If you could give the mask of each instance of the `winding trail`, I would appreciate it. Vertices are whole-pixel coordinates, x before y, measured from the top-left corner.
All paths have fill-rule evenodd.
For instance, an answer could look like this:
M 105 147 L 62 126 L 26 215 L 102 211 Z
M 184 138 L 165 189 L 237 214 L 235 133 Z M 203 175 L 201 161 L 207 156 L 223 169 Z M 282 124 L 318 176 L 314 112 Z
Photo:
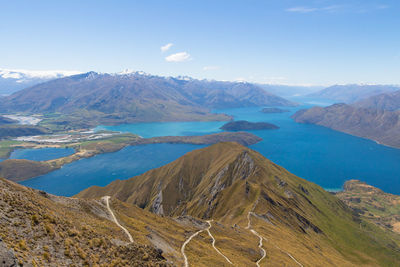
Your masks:
M 299 265 L 299 266 L 304 267 L 301 263 L 300 263 L 289 253 L 283 250 L 277 246 L 275 244 L 276 249 L 277 248 L 289 256 L 293 261 Z
M 251 224 L 250 215 L 254 214 L 252 213 L 254 212 L 249 212 L 247 216 L 248 222 L 248 224 L 246 228 L 244 229 L 249 229 L 251 233 L 258 237 L 259 239 L 259 243 L 258 247 L 262 250 L 262 256 L 256 263 L 257 266 L 260 267 L 260 263 L 266 256 L 266 252 L 264 248 L 262 247 L 263 245 L 263 240 L 264 238 L 260 235 L 253 229 L 251 229 Z
M 255 213 L 250 211 L 247 216 L 248 222 L 248 224 L 245 229 L 249 229 L 255 235 L 260 238 L 259 246 L 258 246 L 263 252 L 263 257 L 259 259 L 256 263 L 257 266 L 260 267 L 259 263 L 260 263 L 262 259 L 264 259 L 266 255 L 266 251 L 262 248 L 263 243 L 262 241 L 263 239 L 268 242 L 268 240 L 257 233 L 254 229 L 250 229 L 251 228 L 250 214 L 251 215 L 255 215 L 253 214 Z M 276 245 L 274 243 L 273 245 L 282 252 L 286 254 L 298 265 L 302 267 L 304 267 L 301 263 L 296 260 L 291 254 L 285 251 Z
M 215 243 L 216 241 L 212 234 L 211 235 L 210 229 L 212 226 L 211 224 L 212 220 L 208 220 L 205 222 L 207 222 L 209 226 L 207 228 L 200 230 L 196 232 L 187 239 L 183 244 L 181 248 L 181 254 L 183 255 L 184 259 L 184 265 L 185 267 L 189 267 L 188 259 L 186 254 L 185 253 L 185 248 L 186 246 L 191 240 L 202 232 L 205 231 L 207 231 L 209 236 L 212 238 L 212 246 L 217 253 L 224 257 L 227 262 L 233 265 L 233 263 L 221 252 L 215 247 Z
M 204 229 L 200 230 L 196 232 L 187 239 L 183 244 L 181 248 L 181 252 L 184 258 L 184 266 L 187 267 L 189 266 L 188 260 L 186 255 L 185 252 L 185 248 L 188 243 L 195 237 L 202 232 L 206 230 L 207 229 Z
M 106 202 L 106 204 L 107 208 L 113 219 L 116 225 L 120 228 L 125 232 L 129 239 L 130 243 L 133 243 L 133 239 L 131 235 L 128 230 L 119 223 L 110 207 L 109 202 L 110 196 L 105 196 L 101 198 Z
M 234 264 L 229 260 L 229 258 L 227 257 L 215 247 L 216 240 L 215 239 L 212 234 L 211 235 L 210 229 L 212 226 L 211 224 L 212 220 L 207 220 L 207 222 L 209 225 L 209 226 L 206 230 L 211 238 L 212 238 L 213 242 L 212 240 L 212 245 L 214 249 L 219 254 L 223 257 L 224 257 L 226 261 L 232 265 Z

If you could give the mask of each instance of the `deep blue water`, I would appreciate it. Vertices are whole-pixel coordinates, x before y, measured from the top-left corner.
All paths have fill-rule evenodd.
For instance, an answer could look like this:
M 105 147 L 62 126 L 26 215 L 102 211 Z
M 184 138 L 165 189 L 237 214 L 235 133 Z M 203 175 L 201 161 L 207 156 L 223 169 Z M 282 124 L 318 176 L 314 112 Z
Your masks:
M 219 127 L 220 127 L 227 122 L 160 122 L 154 122 L 152 123 L 147 123 L 125 124 L 120 125 L 116 126 L 99 126 L 95 128 L 95 131 L 108 130 L 134 133 L 146 138 L 149 138 L 159 136 L 185 136 L 202 135 L 219 132 L 220 131 Z
M 205 146 L 198 145 L 182 144 L 152 144 L 147 145 L 127 147 L 117 152 L 102 154 L 90 158 L 84 159 L 65 165 L 61 168 L 45 175 L 21 182 L 21 184 L 48 192 L 56 195 L 71 196 L 93 185 L 104 186 L 117 179 L 126 179 L 143 173 L 148 170 L 162 166 L 178 158 L 188 152 Z
M 318 126 L 295 123 L 290 117 L 296 110 L 314 105 L 327 105 L 332 103 L 325 101 L 313 100 L 301 107 L 289 108 L 292 112 L 276 114 L 265 114 L 260 112 L 261 107 L 219 110 L 217 112 L 226 113 L 234 116 L 236 120 L 261 121 L 271 122 L 279 126 L 279 130 L 261 130 L 251 132 L 261 137 L 263 141 L 250 147 L 266 157 L 297 175 L 330 190 L 340 189 L 345 181 L 351 179 L 358 179 L 392 193 L 400 194 L 400 150 L 379 145 L 372 141 L 356 137 Z M 58 170 L 46 175 L 23 182 L 24 185 L 45 190 L 58 195 L 72 195 L 91 185 L 105 185 L 115 179 L 124 179 L 136 175 L 174 160 L 189 151 L 200 147 L 193 145 L 182 145 L 164 144 L 162 145 L 150 145 L 126 148 L 118 152 L 100 155 L 69 164 Z M 176 122 L 172 123 L 144 123 L 103 127 L 96 128 L 136 133 L 144 137 L 150 137 L 168 135 L 199 135 L 217 132 L 224 122 Z M 295 99 L 295 101 L 309 101 L 306 99 Z
M 38 149 L 17 149 L 12 152 L 9 158 L 10 159 L 24 159 L 38 161 L 44 161 L 68 156 L 74 153 L 74 149 L 70 148 L 42 148 Z

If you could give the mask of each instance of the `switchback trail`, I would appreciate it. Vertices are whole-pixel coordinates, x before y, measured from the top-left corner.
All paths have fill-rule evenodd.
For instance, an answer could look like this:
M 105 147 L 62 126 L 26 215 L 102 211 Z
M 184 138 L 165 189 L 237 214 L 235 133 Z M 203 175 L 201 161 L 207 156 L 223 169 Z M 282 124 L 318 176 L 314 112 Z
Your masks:
M 216 241 L 212 234 L 211 235 L 210 228 L 212 227 L 211 222 L 213 220 L 207 220 L 207 222 L 209 225 L 210 226 L 206 229 L 209 235 L 212 238 L 213 242 L 212 240 L 212 245 L 214 249 L 215 250 L 216 250 L 218 254 L 219 254 L 223 257 L 224 257 L 227 262 L 233 265 L 233 263 L 221 252 L 215 247 L 215 243 Z
M 207 231 L 209 236 L 212 238 L 212 246 L 217 252 L 219 254 L 229 263 L 233 265 L 233 263 L 221 252 L 215 247 L 215 243 L 216 241 L 212 234 L 211 235 L 210 228 L 212 227 L 211 222 L 213 220 L 209 220 L 205 222 L 207 222 L 209 226 L 207 228 L 200 230 L 196 232 L 187 239 L 184 243 L 181 248 L 181 252 L 184 258 L 184 265 L 185 267 L 189 267 L 188 259 L 186 254 L 185 253 L 185 248 L 186 246 L 191 240 L 202 232 L 205 231 Z
M 263 245 L 263 240 L 264 238 L 260 235 L 253 229 L 250 229 L 251 227 L 250 215 L 254 213 L 253 212 L 249 212 L 247 216 L 248 221 L 248 225 L 247 225 L 246 229 L 249 229 L 251 232 L 253 234 L 259 238 L 259 243 L 258 247 L 262 250 L 262 256 L 256 263 L 257 266 L 260 267 L 260 263 L 266 256 L 266 252 L 264 248 L 262 247 Z
M 268 242 L 268 240 L 257 233 L 255 230 L 251 229 L 250 215 L 254 215 L 254 213 L 250 211 L 247 216 L 248 222 L 248 224 L 246 228 L 244 229 L 250 229 L 251 232 L 255 235 L 260 238 L 259 247 L 263 252 L 263 257 L 259 259 L 256 263 L 257 267 L 261 266 L 259 264 L 261 260 L 265 258 L 266 254 L 266 252 L 262 247 L 263 242 L 262 241 L 263 239 Z M 274 243 L 273 245 L 282 252 L 286 254 L 298 265 L 302 267 L 304 266 L 299 262 L 289 253 L 285 251 L 276 245 Z
M 181 248 L 181 252 L 184 258 L 184 265 L 185 267 L 189 267 L 189 265 L 187 257 L 185 253 L 185 248 L 188 243 L 195 237 L 202 232 L 206 230 L 207 229 L 204 229 L 200 230 L 196 232 L 187 239 L 183 244 Z
M 131 235 L 128 230 L 119 223 L 110 207 L 109 202 L 110 196 L 105 196 L 101 198 L 106 202 L 106 204 L 107 208 L 113 219 L 116 225 L 120 228 L 125 232 L 129 239 L 130 243 L 133 243 L 133 239 Z

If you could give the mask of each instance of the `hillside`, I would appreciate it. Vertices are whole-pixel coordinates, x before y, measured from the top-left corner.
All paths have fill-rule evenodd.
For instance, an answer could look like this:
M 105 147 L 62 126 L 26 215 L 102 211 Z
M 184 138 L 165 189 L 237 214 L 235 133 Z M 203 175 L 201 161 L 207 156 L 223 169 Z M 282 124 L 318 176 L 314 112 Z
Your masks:
M 11 95 L 0 99 L 0 112 L 6 113 L 17 112 L 53 114 L 42 122 L 43 126 L 48 122 L 61 127 L 88 127 L 98 124 L 111 124 L 154 121 L 184 121 L 207 120 L 230 120 L 229 116 L 222 114 L 213 114 L 208 111 L 213 108 L 224 108 L 269 105 L 278 105 L 283 106 L 294 105 L 292 102 L 266 92 L 262 89 L 249 83 L 208 81 L 191 79 L 167 78 L 137 73 L 121 74 L 101 74 L 93 72 L 58 79 L 47 82 L 22 90 Z
M 400 109 L 400 90 L 394 92 L 379 94 L 354 103 L 354 106 L 364 108 L 369 108 L 373 109 L 384 110 L 395 111 Z
M 383 228 L 396 232 L 400 234 L 400 196 L 386 193 L 377 188 L 357 180 L 350 180 L 345 183 L 343 187 L 344 190 L 335 195 L 348 205 L 360 216 L 368 220 L 369 220 Z
M 126 203 L 136 205 L 148 211 L 168 217 L 188 215 L 205 220 L 214 220 L 213 225 L 221 225 L 225 231 L 219 233 L 217 240 L 223 238 L 226 242 L 216 244 L 228 257 L 241 255 L 228 253 L 229 249 L 239 246 L 246 252 L 250 243 L 259 245 L 261 254 L 258 258 L 262 265 L 271 264 L 275 266 L 392 266 L 400 260 L 399 236 L 385 232 L 374 225 L 358 218 L 337 198 L 316 185 L 297 177 L 263 157 L 259 153 L 235 143 L 220 143 L 206 148 L 194 151 L 163 167 L 149 171 L 142 175 L 123 181 L 117 180 L 105 187 L 91 187 L 78 194 L 78 197 L 93 198 L 110 195 Z M 234 240 L 240 236 L 233 233 L 242 233 L 248 231 L 249 235 L 245 240 Z M 198 255 L 196 259 L 201 261 L 202 252 L 197 249 Z
M 398 90 L 400 90 L 400 86 L 386 85 L 367 85 L 350 84 L 346 85 L 336 85 L 328 87 L 322 90 L 308 95 L 310 97 L 322 98 L 334 100 L 345 103 L 351 103 L 376 95 L 388 92 L 392 92 Z
M 0 178 L 0 258 L 0 266 L 4 262 L 8 262 L 10 266 L 51 266 L 145 266 L 170 266 L 159 251 L 149 244 L 128 243 L 125 235 L 112 221 L 103 203 L 96 201 L 82 200 L 52 196 L 43 192 L 35 191 Z
M 4 139 L 13 137 L 26 136 L 41 135 L 46 134 L 50 134 L 51 132 L 50 130 L 43 127 L 38 126 L 34 125 L 29 125 L 9 124 L 2 124 L 4 125 L 0 125 L 0 139 Z
M 379 110 L 360 108 L 345 104 L 335 104 L 325 108 L 315 107 L 305 110 L 301 110 L 295 113 L 292 117 L 296 122 L 315 124 L 357 136 L 374 140 L 382 144 L 395 147 L 400 149 L 400 112 L 398 111 L 393 112 L 384 110 Z

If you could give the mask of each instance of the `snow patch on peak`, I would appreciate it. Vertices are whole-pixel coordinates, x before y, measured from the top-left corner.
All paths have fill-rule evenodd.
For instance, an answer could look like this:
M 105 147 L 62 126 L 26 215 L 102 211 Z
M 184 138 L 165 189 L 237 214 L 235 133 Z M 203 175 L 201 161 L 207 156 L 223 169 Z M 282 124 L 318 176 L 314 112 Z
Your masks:
M 152 76 L 152 75 L 147 73 L 143 71 L 137 71 L 130 69 L 126 69 L 122 71 L 114 74 L 115 75 L 137 75 L 148 76 Z
M 45 71 L 35 70 L 13 69 L 0 69 L 0 77 L 6 79 L 14 79 L 19 81 L 17 82 L 23 82 L 24 80 L 37 79 L 52 79 L 65 77 L 82 73 L 83 72 L 77 71 L 54 70 L 43 70 Z

